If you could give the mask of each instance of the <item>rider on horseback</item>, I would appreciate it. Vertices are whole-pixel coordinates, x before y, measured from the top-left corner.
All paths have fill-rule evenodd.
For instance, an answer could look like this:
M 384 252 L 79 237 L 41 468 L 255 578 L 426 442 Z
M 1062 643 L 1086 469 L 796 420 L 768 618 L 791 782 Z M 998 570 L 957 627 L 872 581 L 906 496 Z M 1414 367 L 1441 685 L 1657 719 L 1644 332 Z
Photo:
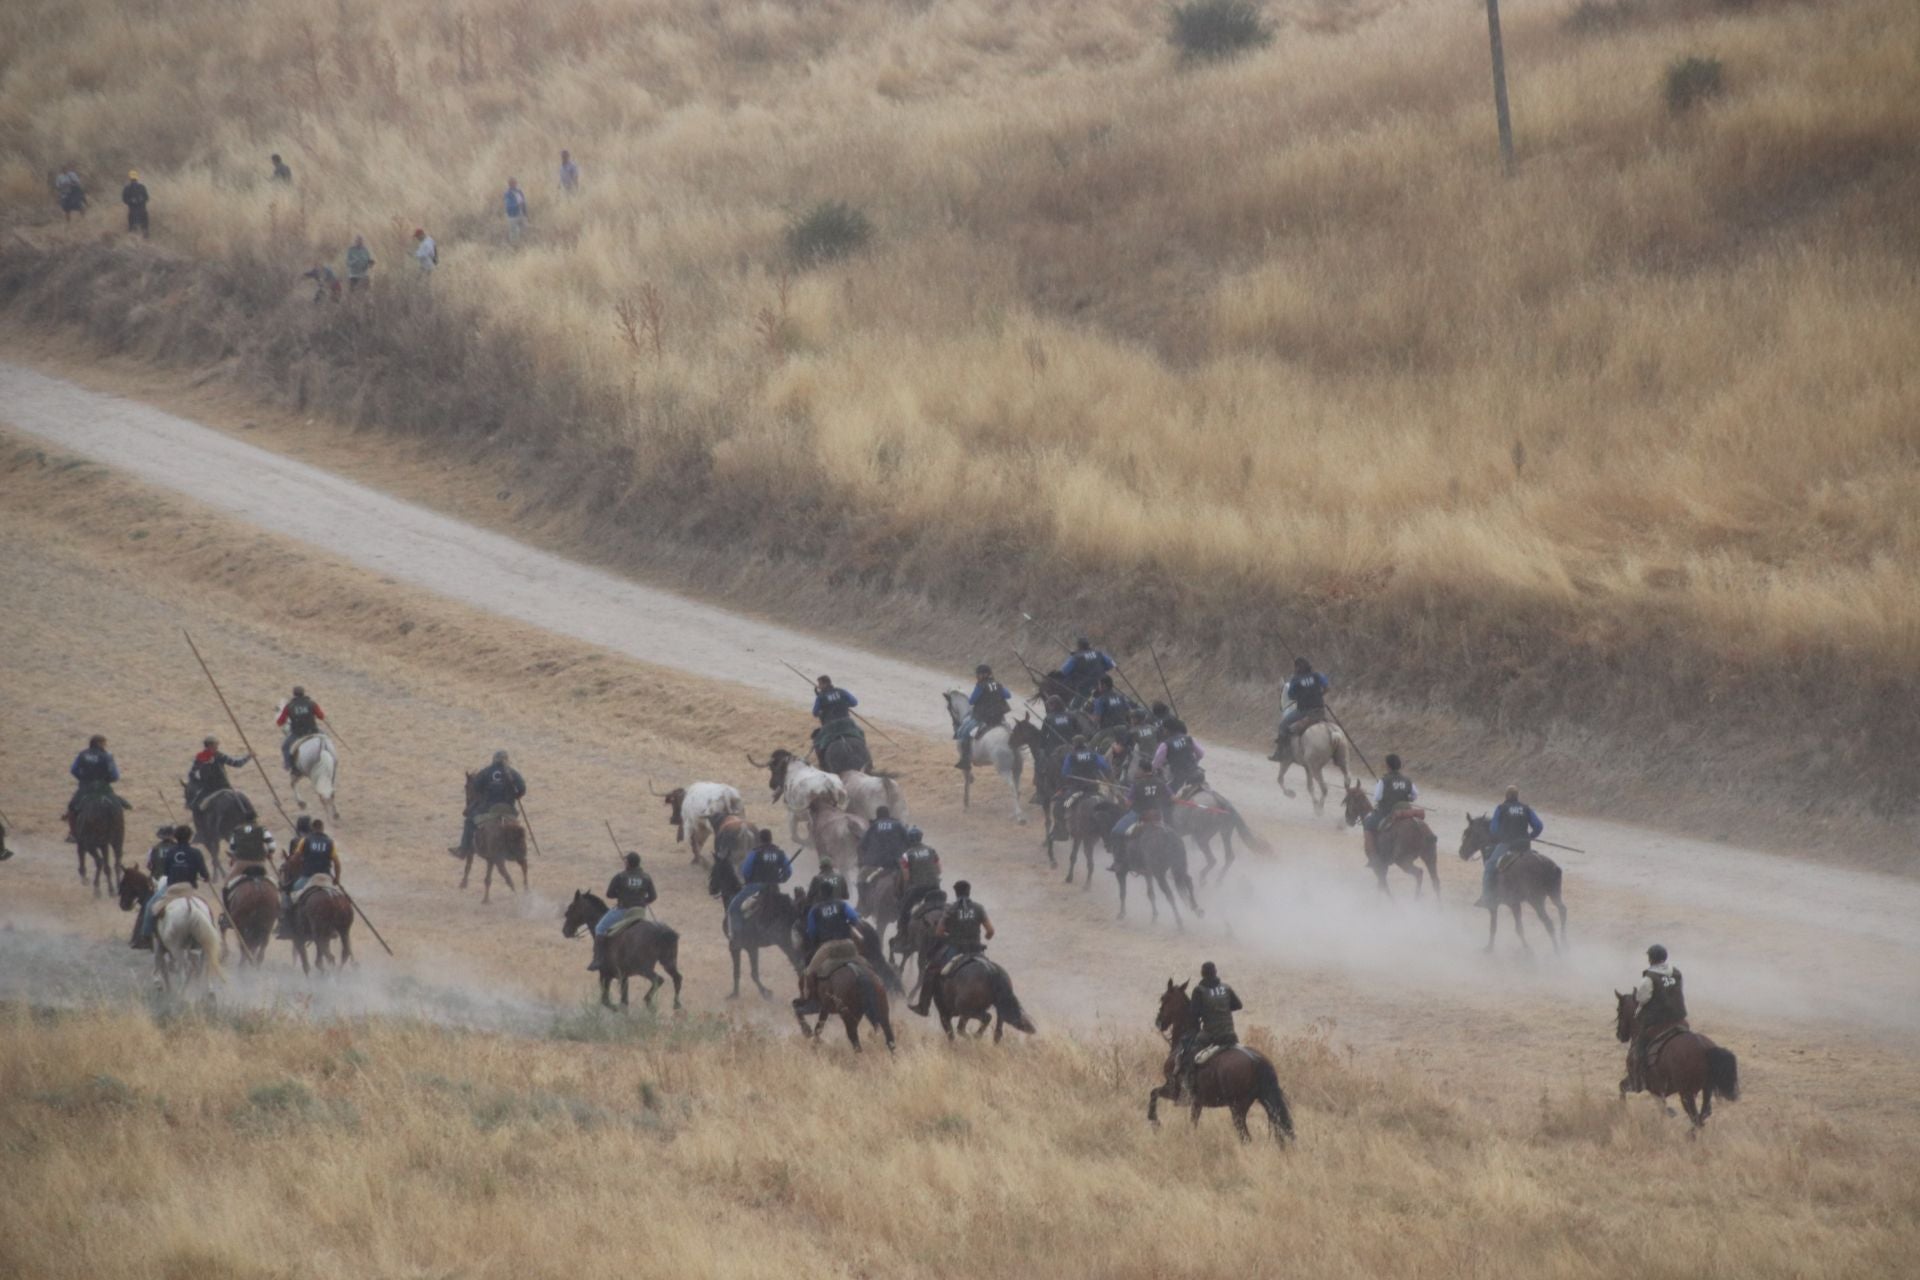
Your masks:
M 151 893 L 142 911 L 133 946 L 137 950 L 151 950 L 155 908 L 169 887 L 181 885 L 196 886 L 203 880 L 211 881 L 211 874 L 202 852 L 191 844 L 194 834 L 192 827 L 183 824 L 173 828 L 171 843 L 162 847 L 157 876 Z
M 232 889 L 246 877 L 263 877 L 267 875 L 275 848 L 271 831 L 251 821 L 233 831 L 229 839 L 229 855 L 232 871 L 222 888 L 221 897 L 223 908 Z
M 986 949 L 986 940 L 993 938 L 995 931 L 986 909 L 972 899 L 970 882 L 962 880 L 953 885 L 954 902 L 948 908 L 936 932 L 936 945 L 932 964 L 922 964 L 919 991 L 911 1008 L 918 1015 L 927 1016 L 942 970 L 949 961 L 960 955 L 982 955 Z
M 1290 758 L 1291 746 L 1289 739 L 1298 731 L 1303 731 L 1311 713 L 1325 712 L 1325 697 L 1331 686 L 1326 676 L 1314 670 L 1310 660 L 1303 656 L 1295 658 L 1293 675 L 1285 686 L 1283 701 L 1287 704 L 1278 727 L 1275 751 L 1268 758 L 1275 762 L 1284 762 Z
M 1097 729 L 1102 731 L 1122 729 L 1128 724 L 1130 715 L 1136 708 L 1132 700 L 1117 691 L 1111 674 L 1101 674 L 1096 683 L 1096 690 L 1089 708 Z
M 600 971 L 605 965 L 606 939 L 616 925 L 636 911 L 643 911 L 658 898 L 652 878 L 643 870 L 639 853 L 630 851 L 624 854 L 623 868 L 610 879 L 606 892 L 612 906 L 593 927 L 593 955 L 588 967 L 589 971 Z
M 1085 703 L 1093 694 L 1099 677 L 1116 669 L 1117 665 L 1112 657 L 1103 651 L 1095 649 L 1087 636 L 1077 637 L 1075 651 L 1061 664 L 1058 675 L 1073 693 L 1073 702 L 1077 705 Z
M 883 868 L 890 869 L 895 866 L 899 857 L 912 841 L 910 835 L 918 831 L 892 817 L 889 806 L 881 805 L 876 808 L 874 820 L 860 840 L 858 862 L 859 869 Z
M 251 756 L 229 757 L 220 751 L 218 737 L 210 735 L 203 739 L 203 749 L 194 756 L 186 778 L 187 806 L 191 812 L 200 812 L 205 800 L 221 791 L 232 789 L 232 784 L 227 774 L 226 769 L 242 767 L 251 761 Z
M 1385 758 L 1387 773 L 1378 779 L 1372 794 L 1374 808 L 1362 822 L 1365 833 L 1365 850 L 1370 863 L 1375 856 L 1377 836 L 1397 811 L 1418 799 L 1418 790 L 1413 781 L 1402 773 L 1402 760 L 1397 754 L 1389 753 Z
M 1493 883 L 1498 870 L 1511 856 L 1528 850 L 1532 839 L 1540 837 L 1545 827 L 1535 811 L 1521 800 L 1518 787 L 1506 788 L 1505 801 L 1493 810 L 1489 824 L 1489 833 L 1496 843 L 1492 849 L 1483 855 L 1483 876 L 1481 896 L 1475 906 L 1484 908 L 1493 905 Z
M 814 905 L 807 913 L 804 928 L 804 935 L 811 953 L 800 979 L 801 995 L 793 1001 L 794 1010 L 802 1014 L 820 1013 L 817 984 L 830 968 L 857 958 L 858 950 L 853 938 L 854 930 L 861 920 L 852 903 L 841 898 Z
M 772 830 L 764 828 L 758 832 L 756 845 L 745 857 L 741 870 L 742 887 L 728 904 L 727 915 L 732 933 L 737 934 L 744 923 L 746 909 L 750 900 L 787 882 L 792 876 L 791 859 L 774 843 Z
M 1198 1028 L 1180 1047 L 1179 1074 L 1183 1091 L 1191 1091 L 1194 1086 L 1194 1075 L 1197 1068 L 1196 1057 L 1208 1047 L 1229 1047 L 1238 1043 L 1233 1014 L 1243 1008 L 1242 1002 L 1232 988 L 1219 978 L 1216 965 L 1211 961 L 1202 964 L 1200 984 L 1193 991 L 1192 1006 L 1198 1021 Z
M 963 769 L 970 768 L 973 742 L 987 731 L 1003 723 L 1010 712 L 1013 695 L 994 677 L 990 664 L 982 663 L 976 667 L 976 682 L 967 699 L 969 711 L 955 730 L 955 738 L 960 744 L 960 758 L 955 767 Z
M 1083 797 L 1097 794 L 1103 781 L 1111 776 L 1111 768 L 1103 755 L 1092 748 L 1084 735 L 1076 735 L 1072 744 L 1072 750 L 1064 756 L 1061 766 L 1061 783 L 1055 794 L 1059 798 L 1058 811 L 1063 821 L 1070 807 L 1084 802 Z M 1048 839 L 1062 838 L 1050 830 Z
M 937 850 L 925 844 L 920 827 L 908 828 L 909 847 L 904 850 L 899 859 L 901 882 L 904 890 L 897 928 L 902 934 L 908 928 L 915 908 L 921 901 L 941 891 L 941 864 Z
M 837 871 L 831 858 L 823 854 L 819 859 L 819 870 L 809 883 L 805 897 L 805 904 L 810 907 L 822 903 L 849 899 L 851 895 L 846 878 Z
M 475 786 L 470 787 L 471 802 L 463 809 L 463 828 L 459 845 L 448 851 L 459 857 L 472 853 L 477 817 L 497 807 L 515 808 L 526 793 L 524 778 L 510 764 L 508 753 L 503 749 L 495 752 L 491 762 L 474 775 Z
M 277 715 L 275 723 L 286 730 L 281 747 L 284 766 L 291 775 L 294 771 L 292 748 L 302 738 L 318 734 L 326 716 L 317 702 L 307 696 L 303 686 L 295 685 L 290 696 Z
M 1048 713 L 1041 722 L 1043 751 L 1070 748 L 1079 730 L 1079 721 L 1067 708 L 1065 701 L 1059 694 L 1048 696 L 1046 705 Z
M 1644 1090 L 1649 1051 L 1672 1032 L 1689 1029 L 1681 972 L 1669 963 L 1667 950 L 1656 943 L 1647 952 L 1649 964 L 1635 993 L 1637 1009 L 1636 1033 L 1629 1057 L 1628 1092 Z
M 1205 785 L 1205 775 L 1199 764 L 1205 754 L 1203 749 L 1189 733 L 1183 721 L 1176 717 L 1166 721 L 1164 727 L 1165 739 L 1157 749 L 1152 763 L 1155 771 L 1164 771 L 1175 791 L 1182 791 L 1191 786 Z
M 78 785 L 64 813 L 68 828 L 67 843 L 77 843 L 75 821 L 81 799 L 91 795 L 104 795 L 112 798 L 125 809 L 131 810 L 131 804 L 113 793 L 111 784 L 121 779 L 117 764 L 107 748 L 107 740 L 104 735 L 92 735 L 87 748 L 78 754 L 70 766 L 70 773 Z
M 1128 809 L 1110 833 L 1115 840 L 1126 838 L 1141 821 L 1158 824 L 1164 821 L 1171 796 L 1167 783 L 1154 772 L 1151 762 L 1143 759 L 1138 763 L 1136 779 L 1129 793 Z

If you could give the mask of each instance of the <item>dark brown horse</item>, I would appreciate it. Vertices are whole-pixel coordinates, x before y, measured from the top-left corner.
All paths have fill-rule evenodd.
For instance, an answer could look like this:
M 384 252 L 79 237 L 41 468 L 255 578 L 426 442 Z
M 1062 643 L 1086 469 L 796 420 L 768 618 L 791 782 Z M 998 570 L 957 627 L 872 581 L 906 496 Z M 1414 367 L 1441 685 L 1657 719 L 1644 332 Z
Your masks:
M 798 909 L 793 899 L 775 887 L 761 890 L 759 906 L 736 933 L 733 929 L 726 908 L 743 886 L 738 872 L 729 860 L 717 857 L 709 874 L 708 894 L 719 899 L 723 907 L 722 928 L 727 940 L 733 968 L 733 989 L 728 998 L 733 999 L 739 996 L 742 952 L 747 954 L 752 982 L 764 999 L 773 994 L 761 981 L 758 953 L 761 948 L 775 947 L 785 955 L 797 973 L 803 967 L 793 944 L 793 928 L 798 916 Z
M 333 940 L 339 938 L 341 950 L 338 968 L 352 961 L 350 930 L 355 918 L 352 904 L 345 891 L 337 885 L 325 884 L 316 889 L 310 887 L 293 907 L 290 918 L 290 937 L 304 974 L 309 974 L 316 968 L 324 973 L 328 965 L 334 963 L 331 949 Z M 310 967 L 307 950 L 310 945 L 315 948 L 316 954 Z
M 1525 939 L 1520 909 L 1523 904 L 1530 905 L 1547 931 L 1557 953 L 1567 932 L 1567 912 L 1561 896 L 1562 871 L 1552 860 L 1528 847 L 1511 852 L 1495 873 L 1489 902 L 1490 922 L 1486 952 L 1493 949 L 1501 905 L 1510 908 L 1515 928 L 1523 947 L 1529 949 Z M 1489 857 L 1496 843 L 1488 816 L 1474 817 L 1469 814 L 1458 854 L 1464 862 L 1478 854 Z M 1558 936 L 1543 907 L 1549 899 L 1556 905 L 1561 923 Z
M 1244 1045 L 1221 1050 L 1194 1071 L 1190 1107 L 1191 1121 L 1196 1125 L 1204 1108 L 1229 1107 L 1236 1130 L 1244 1142 L 1252 1139 L 1245 1117 L 1256 1102 L 1265 1108 L 1272 1136 L 1283 1143 L 1294 1138 L 1292 1118 L 1274 1067 L 1265 1056 Z M 1162 1097 L 1176 1104 L 1182 1101 L 1183 1085 L 1179 1071 L 1179 1047 L 1199 1030 L 1199 1022 L 1184 982 L 1176 985 L 1170 978 L 1160 1001 L 1155 1027 L 1169 1038 L 1171 1049 L 1163 1065 L 1163 1083 L 1150 1092 L 1148 1110 L 1149 1123 L 1157 1125 L 1157 1103 Z
M 79 877 L 84 885 L 88 880 L 88 858 L 93 860 L 92 888 L 95 897 L 101 896 L 103 878 L 108 895 L 118 893 L 120 878 L 125 870 L 123 859 L 125 832 L 124 808 L 118 798 L 108 793 L 82 795 L 77 804 L 74 826 Z
M 936 931 L 945 918 L 947 899 L 943 890 L 934 895 L 933 904 L 923 910 L 918 907 L 906 930 L 897 932 L 889 945 L 890 954 L 896 957 L 902 975 L 909 960 L 919 964 L 922 975 L 937 945 Z
M 1431 877 L 1437 907 L 1442 905 L 1437 870 L 1437 836 L 1426 822 L 1423 809 L 1418 817 L 1403 813 L 1387 825 L 1387 829 L 1376 834 L 1373 851 L 1367 855 L 1368 866 L 1377 877 L 1379 890 L 1387 896 L 1392 897 L 1387 877 L 1388 870 L 1395 867 L 1413 876 L 1416 882 L 1416 900 L 1421 896 L 1427 877 Z M 1346 824 L 1351 828 L 1373 812 L 1374 806 L 1359 784 L 1350 783 L 1345 790 L 1344 808 Z M 1419 867 L 1425 865 L 1425 874 Z
M 1083 889 L 1091 885 L 1094 874 L 1094 850 L 1103 843 L 1125 811 L 1124 806 L 1105 796 L 1096 794 L 1070 803 L 1067 812 L 1067 830 L 1070 842 L 1069 867 L 1065 881 L 1068 885 L 1074 883 L 1075 869 L 1083 854 L 1087 869 Z
M 857 910 L 865 922 L 870 922 L 879 935 L 884 936 L 887 930 L 897 923 L 904 892 L 902 872 L 896 868 L 865 868 L 856 873 L 855 893 Z
M 808 1026 L 805 1015 L 796 1010 L 796 1018 L 803 1032 L 817 1042 L 828 1017 L 841 1017 L 847 1037 L 855 1052 L 863 1052 L 859 1037 L 859 1025 L 864 1017 L 882 1032 L 889 1053 L 895 1050 L 895 1038 L 890 1016 L 890 1002 L 886 983 L 863 958 L 839 965 L 814 985 L 820 1011 L 813 1027 Z
M 677 968 L 678 933 L 670 927 L 645 919 L 626 925 L 607 942 L 604 965 L 599 972 L 602 1005 L 611 1009 L 610 988 L 616 977 L 622 989 L 621 1009 L 628 1007 L 630 978 L 636 974 L 647 979 L 650 985 L 642 1001 L 649 1008 L 663 980 L 656 971 L 656 965 L 667 973 L 673 984 L 673 1009 L 681 1010 L 682 975 Z M 594 894 L 577 890 L 564 915 L 562 935 L 573 939 L 583 927 L 592 930 L 609 910 L 607 903 Z
M 1166 897 L 1173 912 L 1177 928 L 1184 931 L 1175 888 L 1183 893 L 1196 917 L 1205 915 L 1195 899 L 1195 889 L 1187 868 L 1188 852 L 1184 841 L 1167 827 L 1156 822 L 1143 821 L 1125 836 L 1117 839 L 1110 836 L 1105 840 L 1113 858 L 1112 869 L 1118 883 L 1120 904 L 1116 919 L 1126 915 L 1126 884 L 1128 874 L 1139 875 L 1145 880 L 1153 922 L 1157 923 L 1156 885 Z
M 1024 716 L 1010 726 L 1009 741 L 1015 753 L 1024 750 L 1030 753 L 1034 767 L 1034 801 L 1041 809 L 1047 820 L 1043 833 L 1043 843 L 1051 866 L 1057 866 L 1053 845 L 1053 803 L 1059 784 L 1060 767 L 1065 748 L 1047 748 L 1045 735 L 1036 723 Z
M 1740 1099 L 1736 1056 L 1702 1035 L 1683 1029 L 1660 1043 L 1642 1074 L 1641 1082 L 1646 1091 L 1663 1100 L 1678 1093 L 1695 1132 L 1702 1128 L 1712 1113 L 1712 1100 L 1716 1092 L 1730 1102 Z M 1616 1030 L 1618 1041 L 1629 1045 L 1628 1076 L 1620 1082 L 1620 1097 L 1625 1100 L 1633 1070 L 1631 1042 L 1637 1032 L 1638 1010 L 1635 992 L 1617 993 Z M 1702 1100 L 1696 1108 L 1696 1095 Z
M 1212 847 L 1212 839 L 1221 839 L 1223 858 L 1219 873 L 1224 877 L 1235 860 L 1234 838 L 1237 833 L 1252 853 L 1263 855 L 1272 854 L 1272 846 L 1249 827 L 1233 805 L 1216 790 L 1204 785 L 1192 793 L 1176 798 L 1168 815 L 1169 823 L 1173 830 L 1196 844 L 1205 862 L 1197 880 L 1204 885 L 1214 870 L 1216 862 Z
M 979 1023 L 973 1034 L 977 1039 L 992 1021 L 994 1042 L 999 1043 L 1007 1026 L 1032 1035 L 1036 1029 L 1014 993 L 1010 977 L 1003 968 L 982 956 L 976 956 L 936 982 L 932 1001 L 949 1041 L 955 1038 L 956 1028 L 964 1035 L 970 1020 Z
M 483 905 L 490 903 L 491 882 L 496 868 L 509 891 L 516 891 L 507 864 L 515 861 L 522 867 L 524 885 L 530 889 L 530 872 L 527 858 L 528 844 L 526 830 L 513 808 L 502 805 L 490 812 L 476 815 L 472 850 L 464 855 L 464 866 L 460 889 L 468 886 L 473 859 L 480 856 L 486 867 L 483 888 Z M 470 810 L 478 801 L 479 775 L 468 773 L 467 778 L 467 804 Z
M 232 883 L 223 896 L 225 915 L 221 923 L 223 928 L 232 928 L 238 937 L 242 965 L 259 965 L 264 958 L 280 915 L 281 903 L 280 891 L 266 875 L 245 875 Z
M 229 787 L 208 795 L 196 806 L 189 803 L 188 807 L 195 832 L 195 841 L 207 852 L 209 864 L 217 881 L 223 874 L 221 851 L 225 843 L 235 830 L 255 819 L 256 812 L 247 797 L 237 789 Z M 183 784 L 183 789 L 190 795 L 192 790 Z

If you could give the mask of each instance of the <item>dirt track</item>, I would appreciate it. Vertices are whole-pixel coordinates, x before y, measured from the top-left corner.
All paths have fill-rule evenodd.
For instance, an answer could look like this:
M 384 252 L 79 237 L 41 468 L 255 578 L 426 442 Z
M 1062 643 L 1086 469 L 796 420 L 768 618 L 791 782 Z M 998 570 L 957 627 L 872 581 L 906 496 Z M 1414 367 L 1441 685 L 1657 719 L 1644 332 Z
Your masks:
M 1610 1080 L 1618 1056 L 1604 1025 L 1608 990 L 1631 979 L 1645 941 L 1664 940 L 1687 971 L 1697 1021 L 1740 1050 L 1755 1092 L 1891 1117 L 1912 1090 L 1920 1003 L 1920 885 L 1555 813 L 1553 796 L 1533 795 L 1556 839 L 1588 851 L 1563 856 L 1576 950 L 1568 957 L 1520 956 L 1504 923 L 1500 953 L 1483 960 L 1484 915 L 1467 909 L 1478 873 L 1452 857 L 1461 799 L 1437 794 L 1447 910 L 1378 902 L 1351 833 L 1273 789 L 1271 768 L 1251 752 L 1212 747 L 1208 770 L 1281 850 L 1270 863 L 1244 857 L 1184 939 L 1148 926 L 1138 885 L 1130 924 L 1114 926 L 1112 877 L 1069 891 L 1007 818 L 1005 791 L 984 779 L 971 814 L 959 814 L 939 694 L 955 677 L 691 602 L 580 566 L 151 409 L 0 364 L 3 425 L 50 453 L 47 466 L 14 455 L 0 478 L 0 581 L 14 607 L 2 621 L 9 733 L 0 764 L 6 807 L 25 819 L 28 855 L 7 865 L 3 953 L 64 956 L 65 936 L 82 931 L 90 948 L 121 936 L 124 919 L 80 897 L 45 815 L 65 800 L 64 764 L 95 723 L 107 726 L 142 810 L 217 715 L 176 635 L 182 623 L 201 630 L 245 715 L 263 713 L 292 678 L 314 687 L 354 740 L 343 762 L 344 829 L 362 887 L 403 956 L 391 965 L 363 938 L 368 987 L 432 1002 L 477 974 L 539 1000 L 570 1001 L 585 977 L 552 926 L 564 889 L 605 880 L 603 811 L 643 842 L 692 953 L 690 1000 L 708 1004 L 723 974 L 698 879 L 660 846 L 643 778 L 726 777 L 764 814 L 765 792 L 740 757 L 803 733 L 806 690 L 778 659 L 834 673 L 903 745 L 893 753 L 932 837 L 997 910 L 1009 956 L 1042 1010 L 1140 1017 L 1143 990 L 1211 955 L 1226 965 L 1263 1020 L 1293 1025 L 1329 1015 L 1357 1045 L 1395 1050 L 1476 1098 L 1556 1077 Z M 449 893 L 449 784 L 499 742 L 511 743 L 533 781 L 547 861 L 532 898 L 487 908 Z M 1486 1074 L 1474 1046 L 1490 1036 L 1510 1047 L 1509 1067 Z M 136 980 L 136 965 L 121 957 L 86 969 L 99 984 Z M 111 467 L 59 469 L 61 455 Z M 954 674 L 979 655 L 955 654 Z

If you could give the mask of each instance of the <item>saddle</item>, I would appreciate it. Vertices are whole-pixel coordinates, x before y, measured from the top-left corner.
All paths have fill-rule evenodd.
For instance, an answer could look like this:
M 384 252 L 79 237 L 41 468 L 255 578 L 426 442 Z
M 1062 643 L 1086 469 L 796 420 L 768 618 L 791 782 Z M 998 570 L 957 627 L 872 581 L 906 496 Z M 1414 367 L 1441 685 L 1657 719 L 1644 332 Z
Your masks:
M 999 967 L 980 953 L 961 953 L 951 958 L 941 969 L 939 975 L 943 979 L 951 977 L 971 963 L 978 963 L 986 968 L 990 976 L 999 973 Z
M 474 815 L 475 827 L 499 825 L 516 816 L 516 808 L 513 804 L 496 803 Z
M 859 964 L 860 958 L 856 944 L 850 940 L 843 939 L 822 943 L 810 962 L 810 967 L 819 966 L 814 974 L 817 981 L 823 982 L 844 967 Z
M 946 907 L 947 903 L 945 892 L 937 890 L 916 902 L 909 916 L 909 924 L 918 920 L 934 909 Z
M 241 793 L 231 787 L 213 790 L 198 798 L 193 807 L 196 813 L 206 813 L 215 797 L 231 794 L 236 798 L 244 818 L 250 822 L 255 820 L 258 815 L 250 801 Z
M 857 883 L 864 888 L 870 888 L 876 886 L 882 879 L 896 874 L 896 868 L 889 866 L 871 866 L 862 869 L 859 873 Z
M 265 861 L 245 861 L 234 859 L 232 863 L 234 869 L 222 886 L 221 895 L 223 902 L 233 889 L 249 879 L 265 879 L 269 873 Z
M 606 932 L 604 937 L 610 940 L 647 918 L 643 909 L 629 909 L 629 914 L 613 924 Z
M 319 892 L 331 894 L 341 892 L 330 874 L 319 873 L 312 876 L 294 904 L 297 907 Z
M 1200 791 L 1207 789 L 1207 783 L 1204 770 L 1197 770 L 1185 779 L 1176 791 L 1176 798 L 1184 800 L 1189 800 Z
M 1195 1068 L 1205 1065 L 1223 1052 L 1232 1051 L 1240 1051 L 1250 1058 L 1257 1058 L 1252 1051 L 1239 1044 L 1225 1045 L 1211 1044 L 1197 1051 L 1192 1061 Z
M 156 917 L 161 909 L 173 902 L 184 898 L 199 901 L 198 895 L 192 885 L 170 885 L 151 905 L 153 913 Z
M 1400 807 L 1390 814 L 1382 826 L 1391 827 L 1407 820 L 1419 820 L 1424 821 L 1426 814 L 1424 807 L 1409 805 Z
M 1317 708 L 1305 712 L 1289 726 L 1288 732 L 1290 737 L 1296 737 L 1304 733 L 1308 728 L 1328 722 L 1328 714 L 1325 708 Z

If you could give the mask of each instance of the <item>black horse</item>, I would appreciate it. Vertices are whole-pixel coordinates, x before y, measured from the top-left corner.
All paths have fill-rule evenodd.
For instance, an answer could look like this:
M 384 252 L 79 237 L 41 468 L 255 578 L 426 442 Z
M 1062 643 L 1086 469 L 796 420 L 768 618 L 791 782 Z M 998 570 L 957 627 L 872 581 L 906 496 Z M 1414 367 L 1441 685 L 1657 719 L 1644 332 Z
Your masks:
M 739 874 L 728 859 L 716 858 L 709 877 L 708 894 L 719 899 L 723 907 L 722 930 L 727 939 L 733 967 L 733 989 L 728 998 L 737 998 L 740 993 L 741 953 L 747 953 L 752 981 L 764 999 L 773 994 L 761 981 L 758 957 L 759 949 L 774 946 L 785 955 L 797 974 L 803 966 L 793 940 L 799 909 L 794 899 L 773 886 L 761 891 L 757 908 L 737 933 L 725 907 L 744 886 Z

